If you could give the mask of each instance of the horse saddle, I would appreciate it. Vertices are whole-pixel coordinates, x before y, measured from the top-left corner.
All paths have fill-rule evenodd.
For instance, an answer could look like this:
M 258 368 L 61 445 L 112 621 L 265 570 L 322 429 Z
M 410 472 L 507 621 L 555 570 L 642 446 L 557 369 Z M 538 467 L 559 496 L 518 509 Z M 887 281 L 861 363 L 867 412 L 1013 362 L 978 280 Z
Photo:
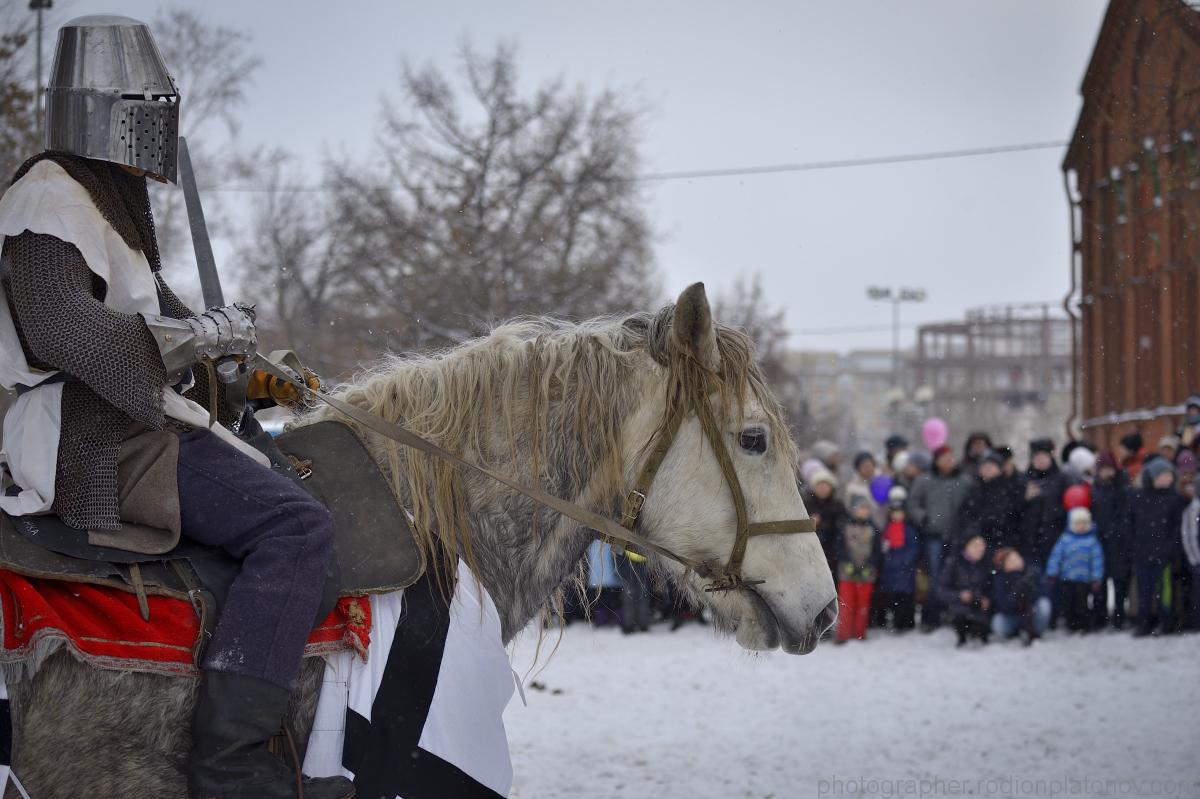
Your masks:
M 412 585 L 424 571 L 424 557 L 414 538 L 406 510 L 358 435 L 349 426 L 335 421 L 325 421 L 295 429 L 273 439 L 252 422 L 257 434 L 247 439 L 271 459 L 273 468 L 297 481 L 330 510 L 335 519 L 337 573 L 332 576 L 326 594 L 357 596 L 394 591 Z M 218 548 L 201 545 L 184 537 L 176 548 L 162 555 L 148 555 L 89 544 L 86 531 L 73 528 L 51 515 L 12 517 L 0 513 L 0 567 L 30 577 L 99 584 L 138 594 L 144 616 L 148 616 L 147 594 L 169 596 L 215 606 L 196 610 L 214 619 L 240 564 Z

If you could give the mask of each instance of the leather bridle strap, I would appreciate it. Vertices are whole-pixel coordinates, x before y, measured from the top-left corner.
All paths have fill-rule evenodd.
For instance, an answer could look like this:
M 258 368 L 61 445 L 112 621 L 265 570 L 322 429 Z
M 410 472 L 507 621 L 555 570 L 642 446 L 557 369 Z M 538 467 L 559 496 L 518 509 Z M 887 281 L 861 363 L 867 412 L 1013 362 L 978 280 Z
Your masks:
M 703 577 L 710 578 L 721 576 L 719 566 L 691 559 L 668 550 L 607 518 L 534 487 L 527 486 L 487 467 L 469 462 L 400 426 L 351 404 L 321 392 L 316 392 L 261 356 L 257 354 L 251 364 L 252 368 L 264 371 L 298 389 L 302 396 L 311 395 L 353 420 L 383 437 L 488 477 L 531 499 L 536 502 L 610 538 L 667 557 L 693 570 Z M 682 419 L 681 414 L 673 429 L 677 431 Z M 673 433 L 666 441 L 667 449 L 674 437 Z

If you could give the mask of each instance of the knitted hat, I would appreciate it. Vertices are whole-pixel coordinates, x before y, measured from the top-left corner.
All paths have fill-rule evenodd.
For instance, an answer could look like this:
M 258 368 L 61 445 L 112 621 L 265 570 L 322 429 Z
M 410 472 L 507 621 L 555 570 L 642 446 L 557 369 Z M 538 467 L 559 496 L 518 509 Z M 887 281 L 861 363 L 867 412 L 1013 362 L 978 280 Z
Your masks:
M 860 506 L 865 505 L 869 507 L 872 503 L 871 499 L 865 495 L 858 493 L 854 493 L 850 499 L 849 508 L 852 512 Z
M 1159 449 L 1168 448 L 1178 450 L 1181 445 L 1181 441 L 1178 436 L 1170 435 L 1166 435 L 1159 439 L 1157 447 Z
M 932 466 L 932 459 L 929 453 L 920 450 L 909 452 L 909 463 L 917 468 L 922 472 L 928 472 Z
M 1053 456 L 1055 448 L 1052 439 L 1048 438 L 1033 439 L 1030 443 L 1030 452 L 1031 456 L 1040 452 L 1052 455 Z
M 830 484 L 831 488 L 836 489 L 838 485 L 837 479 L 829 470 L 822 468 L 812 473 L 809 480 L 807 481 L 810 486 L 813 487 L 820 483 L 825 483 Z
M 1089 528 L 1092 523 L 1092 515 L 1089 509 L 1084 507 L 1076 507 L 1071 510 L 1068 515 L 1068 525 L 1073 529 L 1078 521 L 1085 523 Z
M 1197 459 L 1193 452 L 1185 449 L 1178 453 L 1175 464 L 1178 471 L 1182 473 L 1195 473 L 1197 470 Z
M 1085 446 L 1081 446 L 1074 449 L 1069 455 L 1069 465 L 1081 474 L 1085 474 L 1094 470 L 1096 466 L 1097 457 L 1092 451 Z
M 898 473 L 902 472 L 911 460 L 911 455 L 906 449 L 896 453 L 892 459 L 891 466 L 893 472 Z
M 888 493 L 888 506 L 893 509 L 899 508 L 904 509 L 908 498 L 908 491 L 902 486 L 896 485 L 891 488 Z
M 1143 473 L 1151 483 L 1157 480 L 1160 475 L 1167 472 L 1174 472 L 1174 468 L 1171 463 L 1164 458 L 1155 458 L 1146 462 L 1143 467 Z
M 953 454 L 953 451 L 951 447 L 947 445 L 942 445 L 934 450 L 932 454 L 933 462 L 937 460 L 946 454 Z
M 1131 452 L 1136 452 L 1140 450 L 1144 447 L 1144 440 L 1141 434 L 1137 432 L 1133 432 L 1125 435 L 1120 440 L 1120 445 Z

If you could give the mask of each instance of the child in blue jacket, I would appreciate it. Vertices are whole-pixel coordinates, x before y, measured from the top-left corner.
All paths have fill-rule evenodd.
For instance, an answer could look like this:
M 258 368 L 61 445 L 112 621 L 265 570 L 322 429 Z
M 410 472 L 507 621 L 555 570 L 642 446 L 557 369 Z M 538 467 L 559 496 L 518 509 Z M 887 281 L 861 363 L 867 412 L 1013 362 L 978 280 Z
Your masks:
M 1087 632 L 1091 629 L 1092 615 L 1088 607 L 1088 596 L 1098 592 L 1104 576 L 1104 559 L 1102 547 L 1097 537 L 1091 514 L 1087 508 L 1080 507 L 1070 510 L 1067 529 L 1058 539 L 1050 555 L 1046 571 L 1047 576 L 1052 583 L 1057 582 L 1060 587 L 1059 594 L 1069 630 Z
M 881 544 L 883 556 L 883 566 L 876 586 L 878 626 L 886 626 L 886 615 L 890 610 L 895 631 L 900 632 L 913 629 L 915 613 L 916 568 L 921 552 L 916 528 L 907 519 L 906 507 L 907 493 L 903 487 L 897 486 L 892 488 L 889 494 L 888 522 L 884 529 Z

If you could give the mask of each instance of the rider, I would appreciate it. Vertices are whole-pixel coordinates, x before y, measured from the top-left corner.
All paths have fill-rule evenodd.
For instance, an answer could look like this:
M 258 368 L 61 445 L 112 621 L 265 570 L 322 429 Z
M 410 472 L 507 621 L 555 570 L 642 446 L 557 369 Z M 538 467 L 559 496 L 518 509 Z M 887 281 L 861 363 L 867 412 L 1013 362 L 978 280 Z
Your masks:
M 0 384 L 20 393 L 4 422 L 5 459 L 0 507 L 12 516 L 55 512 L 72 527 L 87 530 L 90 542 L 152 554 L 167 552 L 182 536 L 221 548 L 242 561 L 204 658 L 193 725 L 187 788 L 191 797 L 295 798 L 298 790 L 292 771 L 266 748 L 268 739 L 280 729 L 308 634 L 317 615 L 333 553 L 333 523 L 328 511 L 288 478 L 269 470 L 266 459 L 220 424 L 210 424 L 210 412 L 187 397 L 206 397 L 214 360 L 251 357 L 256 347 L 253 309 L 237 304 L 194 314 L 172 293 L 162 278 L 146 179 L 175 182 L 180 96 L 145 23 L 118 16 L 87 16 L 68 22 L 61 30 L 47 95 L 47 150 L 22 165 L 0 203 Z M 310 799 L 345 799 L 355 793 L 348 779 L 305 780 L 302 794 Z

